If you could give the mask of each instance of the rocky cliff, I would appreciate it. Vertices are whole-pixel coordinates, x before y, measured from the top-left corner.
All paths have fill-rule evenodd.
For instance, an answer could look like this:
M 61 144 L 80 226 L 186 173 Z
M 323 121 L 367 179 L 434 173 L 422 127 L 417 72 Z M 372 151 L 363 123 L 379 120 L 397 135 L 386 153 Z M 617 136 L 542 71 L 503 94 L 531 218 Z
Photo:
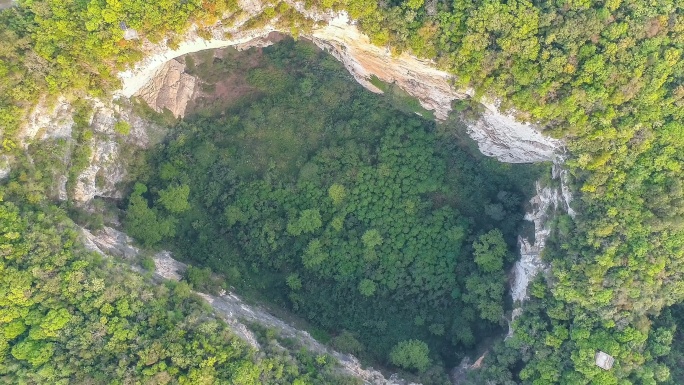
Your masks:
M 447 119 L 453 101 L 470 97 L 471 91 L 454 89 L 451 75 L 435 68 L 434 64 L 405 54 L 394 56 L 384 48 L 374 46 L 344 14 L 317 14 L 309 12 L 308 16 L 319 23 L 306 37 L 341 61 L 359 83 L 371 91 L 382 92 L 370 82 L 372 75 L 387 83 L 393 83 L 418 99 L 425 108 L 434 111 L 436 119 Z M 196 87 L 195 79 L 184 73 L 183 64 L 172 59 L 188 53 L 209 49 L 233 46 L 238 49 L 269 44 L 268 34 L 278 29 L 273 24 L 251 30 L 242 29 L 243 22 L 260 11 L 262 5 L 254 0 L 240 3 L 246 14 L 232 26 L 217 25 L 213 30 L 213 38 L 206 40 L 198 37 L 195 29 L 189 32 L 176 48 L 144 42 L 146 58 L 134 68 L 121 73 L 122 87 L 114 97 L 124 99 L 137 95 L 157 111 L 168 109 L 176 116 L 183 116 Z M 92 154 L 89 165 L 77 179 L 72 199 L 83 204 L 98 196 L 121 198 L 118 183 L 124 179 L 126 172 L 125 161 L 122 157 L 122 144 L 146 147 L 152 143 L 151 134 L 161 129 L 137 116 L 127 104 L 93 100 L 94 109 L 90 128 L 97 134 L 91 144 Z M 518 121 L 513 116 L 503 113 L 493 103 L 484 105 L 484 111 L 479 119 L 469 124 L 468 133 L 477 143 L 483 154 L 511 163 L 557 160 L 563 143 L 543 135 L 539 127 Z M 524 300 L 529 279 L 544 267 L 538 257 L 548 233 L 546 214 L 548 208 L 561 205 L 573 215 L 569 206 L 570 194 L 564 183 L 560 190 L 539 188 L 533 210 L 527 218 L 535 223 L 536 237 L 534 241 L 520 240 L 522 260 L 516 264 L 512 295 L 515 302 Z M 33 110 L 22 132 L 22 141 L 54 137 L 70 138 L 73 125 L 73 109 L 67 100 L 61 99 L 52 107 L 42 103 Z M 251 318 L 262 319 L 272 323 L 272 316 L 246 308 L 232 295 L 205 298 L 228 319 Z M 354 372 L 369 383 L 392 384 L 397 382 L 374 371 L 366 371 L 352 358 L 338 357 L 349 372 Z M 93 246 L 102 248 L 108 235 L 110 244 L 125 243 L 120 236 L 110 233 L 89 238 Z M 174 271 L 176 265 L 168 255 L 156 258 L 161 273 Z M 115 124 L 121 119 L 130 124 L 132 132 L 124 137 L 114 131 Z M 310 344 L 318 344 L 308 335 L 294 334 L 298 338 L 311 339 Z M 562 182 L 566 178 L 558 168 L 556 173 Z M 225 309 L 244 309 L 247 313 L 236 313 Z M 244 329 L 236 323 L 238 333 Z M 124 254 L 134 252 L 127 248 Z M 59 195 L 67 198 L 66 192 Z
M 40 140 L 52 138 L 70 138 L 74 124 L 73 115 L 74 111 L 71 105 L 67 99 L 60 97 L 53 104 L 49 104 L 46 99 L 42 99 L 33 109 L 29 114 L 19 134 L 19 139 L 25 147 L 30 140 Z
M 196 83 L 196 78 L 185 73 L 185 65 L 176 60 L 170 60 L 161 66 L 147 84 L 137 91 L 136 95 L 142 99 L 152 108 L 157 112 L 163 112 L 166 108 L 176 117 L 182 117 L 189 102 L 194 94 Z
M 453 79 L 450 74 L 435 68 L 434 64 L 405 54 L 394 56 L 385 48 L 374 46 L 369 40 L 344 13 L 318 13 L 306 10 L 296 4 L 304 14 L 319 24 L 305 36 L 340 60 L 360 84 L 374 92 L 382 92 L 369 81 L 374 76 L 387 83 L 393 83 L 418 99 L 425 108 L 434 111 L 436 119 L 445 119 L 451 110 L 452 101 L 469 97 L 470 91 L 452 88 Z M 195 93 L 196 80 L 184 72 L 184 65 L 174 59 L 182 55 L 203 50 L 231 46 L 241 49 L 270 44 L 269 34 L 279 29 L 270 24 L 256 29 L 243 29 L 244 22 L 262 10 L 261 2 L 245 0 L 241 3 L 244 13 L 231 27 L 218 24 L 212 30 L 213 38 L 206 40 L 198 37 L 196 29 L 192 29 L 174 49 L 162 44 L 143 43 L 146 56 L 135 68 L 119 73 L 123 87 L 116 93 L 115 98 L 124 99 L 135 95 L 146 101 L 156 111 L 170 110 L 176 116 L 183 116 L 189 101 Z M 143 121 L 122 104 L 98 100 L 93 102 L 95 109 L 92 121 L 92 130 L 99 134 L 92 143 L 92 158 L 89 166 L 78 179 L 73 199 L 84 204 L 96 196 L 120 197 L 116 184 L 125 178 L 125 168 L 119 160 L 120 140 L 113 131 L 114 124 L 122 118 L 132 126 L 132 135 L 124 141 L 143 147 L 148 145 L 147 133 L 157 127 Z M 562 142 L 544 136 L 537 126 L 517 121 L 513 116 L 499 112 L 494 104 L 486 104 L 481 118 L 469 123 L 468 132 L 477 143 L 483 154 L 511 163 L 548 161 L 555 159 L 562 146 Z M 70 137 L 73 124 L 73 110 L 67 100 L 61 98 L 53 107 L 41 102 L 32 112 L 22 132 L 23 142 L 41 138 Z
M 305 16 L 317 23 L 313 29 L 304 36 L 332 54 L 341 61 L 359 83 L 373 92 L 382 92 L 369 81 L 372 75 L 385 82 L 395 84 L 419 100 L 424 108 L 434 111 L 436 119 L 445 119 L 451 110 L 453 100 L 468 98 L 471 91 L 453 88 L 451 75 L 435 68 L 434 64 L 405 54 L 394 56 L 385 48 L 374 46 L 345 13 L 323 13 L 307 10 L 299 3 L 293 3 Z M 209 40 L 198 37 L 197 28 L 191 29 L 180 43 L 172 48 L 166 45 L 142 42 L 146 56 L 135 68 L 119 73 L 123 85 L 114 98 L 127 98 L 137 94 L 158 112 L 168 108 L 175 116 L 183 116 L 188 103 L 195 90 L 195 79 L 184 72 L 184 65 L 172 59 L 185 54 L 208 49 L 232 46 L 241 49 L 252 46 L 269 44 L 269 33 L 279 30 L 273 23 L 254 29 L 244 29 L 245 22 L 264 8 L 260 0 L 243 0 L 239 3 L 243 11 L 230 27 L 219 22 L 211 31 L 213 37 Z M 469 124 L 468 132 L 484 154 L 511 163 L 548 161 L 556 158 L 562 147 L 562 142 L 543 135 L 538 126 L 518 121 L 513 116 L 500 112 L 494 104 L 485 104 L 483 113 L 479 119 Z M 22 140 L 28 140 L 52 137 L 69 137 L 73 123 L 72 110 L 67 100 L 61 99 L 50 109 L 42 103 L 31 113 L 22 133 Z M 77 201 L 86 201 L 102 192 L 93 186 L 94 176 L 102 167 L 102 162 L 113 165 L 117 151 L 112 144 L 94 143 L 92 165 L 99 169 L 89 168 L 80 179 L 84 180 L 76 197 Z M 96 111 L 95 116 L 102 116 L 106 123 L 95 123 L 96 129 L 105 132 L 111 131 L 110 117 L 121 113 L 111 101 L 95 101 Z M 145 124 L 131 115 L 130 120 L 137 120 L 133 126 L 144 147 Z
M 382 92 L 369 81 L 374 76 L 387 83 L 393 83 L 418 99 L 423 107 L 434 112 L 437 119 L 445 120 L 451 110 L 452 100 L 470 98 L 471 90 L 454 89 L 452 75 L 435 68 L 434 63 L 422 60 L 405 53 L 394 57 L 387 49 L 373 45 L 370 41 L 344 13 L 316 13 L 302 8 L 301 13 L 319 23 L 310 33 L 303 35 L 341 61 L 359 83 L 374 93 Z M 485 155 L 492 156 L 504 162 L 521 163 L 553 160 L 562 146 L 562 142 L 542 135 L 540 127 L 517 121 L 513 116 L 500 112 L 494 104 L 487 104 L 481 117 L 470 125 L 468 132 Z M 147 45 L 148 56 L 133 69 L 120 73 L 123 85 L 119 96 L 129 97 L 141 93 L 149 87 L 154 88 L 160 81 L 154 74 L 166 74 L 161 68 L 170 60 L 188 53 L 215 48 L 234 46 L 240 49 L 256 45 L 268 45 L 268 34 L 278 30 L 273 24 L 251 30 L 243 30 L 239 22 L 230 27 L 219 24 L 212 30 L 213 38 L 206 40 L 198 37 L 195 31 L 190 31 L 179 45 L 173 49 L 163 45 Z M 243 17 L 243 21 L 249 18 L 249 14 L 258 14 L 262 4 L 256 1 L 248 1 L 241 4 L 247 15 Z M 170 107 L 182 117 L 184 110 L 182 103 Z M 182 96 L 170 93 L 163 100 L 183 100 Z M 156 109 L 164 107 L 153 102 L 151 106 Z M 168 89 L 182 91 L 182 86 Z M 224 36 L 232 36 L 226 40 Z
M 536 186 L 536 195 L 529 201 L 531 208 L 525 215 L 525 220 L 532 222 L 534 226 L 534 239 L 532 240 L 520 236 L 518 242 L 520 253 L 520 258 L 515 264 L 512 270 L 512 281 L 510 291 L 514 306 L 510 323 L 523 312 L 522 304 L 528 297 L 527 288 L 536 275 L 541 272 L 548 272 L 549 266 L 541 260 L 541 253 L 545 247 L 547 239 L 551 233 L 549 218 L 557 212 L 564 212 L 573 217 L 577 215 L 571 206 L 572 196 L 569 190 L 567 170 L 563 169 L 561 165 L 555 163 L 552 170 L 552 178 L 560 182 L 559 187 L 543 186 L 537 181 Z M 514 331 L 509 325 L 508 337 L 512 335 Z

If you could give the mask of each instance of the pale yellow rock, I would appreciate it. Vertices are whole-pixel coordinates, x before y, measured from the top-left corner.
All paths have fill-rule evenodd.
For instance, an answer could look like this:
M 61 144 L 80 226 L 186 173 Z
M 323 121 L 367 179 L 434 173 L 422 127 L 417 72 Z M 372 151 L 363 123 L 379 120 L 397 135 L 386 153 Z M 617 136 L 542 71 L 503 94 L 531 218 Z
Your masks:
M 185 65 L 176 60 L 170 60 L 160 67 L 149 82 L 138 91 L 135 95 L 141 98 L 152 108 L 158 112 L 162 112 L 167 109 L 176 117 L 183 117 L 188 103 L 192 98 L 196 85 L 196 78 L 186 73 L 185 72 Z

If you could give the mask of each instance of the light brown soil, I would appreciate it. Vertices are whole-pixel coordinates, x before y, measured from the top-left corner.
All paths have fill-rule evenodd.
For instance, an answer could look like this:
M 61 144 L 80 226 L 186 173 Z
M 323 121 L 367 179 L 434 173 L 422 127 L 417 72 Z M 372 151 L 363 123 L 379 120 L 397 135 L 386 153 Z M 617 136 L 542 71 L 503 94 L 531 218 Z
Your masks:
M 257 93 L 257 89 L 249 85 L 246 78 L 250 69 L 257 68 L 262 62 L 264 50 L 260 47 L 254 47 L 236 54 L 233 48 L 219 49 L 215 50 L 211 59 L 234 60 L 235 69 L 227 71 L 220 81 L 213 82 L 200 79 L 202 85 L 196 89 L 196 93 L 189 104 L 186 115 L 190 115 L 202 109 L 224 109 L 230 106 L 242 98 Z M 287 36 L 273 32 L 264 40 L 273 43 L 283 40 Z M 197 66 L 203 60 L 207 60 L 207 56 L 192 54 L 193 60 L 194 58 Z
M 0 9 L 8 8 L 14 5 L 14 2 L 11 0 L 0 0 Z

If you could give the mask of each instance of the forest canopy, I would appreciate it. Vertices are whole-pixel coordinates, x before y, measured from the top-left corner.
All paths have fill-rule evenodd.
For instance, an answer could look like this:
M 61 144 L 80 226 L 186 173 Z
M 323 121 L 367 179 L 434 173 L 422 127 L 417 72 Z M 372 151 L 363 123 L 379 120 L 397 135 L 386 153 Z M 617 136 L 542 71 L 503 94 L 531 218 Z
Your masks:
M 195 384 L 225 382 L 236 384 L 331 383 L 352 385 L 356 382 L 337 373 L 329 358 L 317 359 L 316 355 L 303 350 L 293 357 L 281 349 L 265 350 L 258 354 L 232 333 L 223 321 L 211 315 L 186 282 L 168 282 L 162 285 L 155 284 L 123 263 L 83 249 L 80 229 L 73 224 L 64 211 L 54 206 L 32 207 L 24 201 L 14 203 L 5 201 L 0 203 L 0 236 L 2 240 L 2 255 L 0 259 L 0 382 L 9 384 L 30 383 L 74 383 L 107 384 L 129 382 Z
M 423 383 L 443 383 L 445 365 L 453 365 L 482 338 L 501 333 L 505 320 L 505 271 L 512 263 L 526 195 L 546 166 L 506 165 L 478 154 L 458 142 L 452 127 L 437 127 L 434 123 L 393 109 L 389 101 L 362 89 L 331 56 L 308 44 L 287 40 L 259 51 L 242 53 L 229 49 L 217 55 L 199 55 L 191 59 L 193 70 L 204 79 L 245 77 L 254 92 L 225 107 L 207 109 L 177 124 L 170 140 L 151 152 L 130 196 L 124 223 L 127 233 L 145 243 L 171 246 L 175 255 L 223 274 L 239 290 L 258 290 L 261 297 L 289 309 L 335 338 L 348 335 L 358 342 L 354 349 L 375 362 L 395 365 L 421 374 Z M 241 56 L 261 57 L 259 65 L 246 71 L 233 63 L 254 62 Z M 480 215 L 491 206 L 499 207 L 489 215 Z M 208 89 L 216 88 L 212 82 L 203 85 Z
M 481 374 L 499 382 L 552 383 L 650 383 L 667 381 L 670 373 L 659 361 L 667 352 L 678 311 L 654 321 L 663 308 L 684 300 L 682 261 L 684 257 L 682 165 L 684 133 L 682 125 L 684 24 L 681 4 L 674 1 L 607 0 L 603 1 L 432 1 L 310 0 L 306 6 L 346 10 L 375 43 L 430 59 L 456 75 L 459 85 L 474 87 L 477 98 L 484 95 L 501 100 L 503 110 L 511 106 L 520 118 L 548 127 L 548 132 L 566 139 L 568 150 L 566 166 L 571 172 L 578 217 L 560 216 L 543 258 L 553 266 L 549 282 L 537 282 L 532 288 L 533 299 L 516 325 L 516 336 L 498 347 Z M 122 20 L 154 43 L 170 36 L 171 46 L 193 22 L 203 27 L 216 21 L 238 4 L 219 1 L 42 1 L 19 1 L 19 6 L 0 12 L 0 122 L 3 154 L 18 155 L 22 150 L 15 138 L 26 110 L 46 94 L 105 96 L 119 85 L 115 73 L 143 57 L 136 42 L 123 41 Z M 271 6 L 248 24 L 256 27 L 277 14 L 296 33 L 309 27 L 284 2 Z M 47 193 L 44 183 L 50 176 L 36 171 L 37 164 L 23 163 L 37 179 L 21 179 L 30 204 L 40 203 Z M 293 231 L 309 237 L 317 231 L 315 210 L 291 218 Z M 138 210 L 159 222 L 167 219 L 164 205 L 150 207 L 159 196 L 147 191 L 147 210 L 140 203 Z M 591 359 L 598 348 L 615 356 L 618 364 L 609 372 L 598 370 Z M 379 232 L 366 235 L 369 250 L 386 247 L 387 237 Z M 370 277 L 356 286 L 373 299 L 382 289 Z M 177 209 L 175 198 L 183 197 L 183 184 L 170 186 L 164 202 Z M 74 161 L 74 175 L 88 158 L 87 146 L 80 146 Z M 183 224 L 168 222 L 156 236 L 161 240 Z M 242 212 L 233 209 L 223 215 L 239 227 Z M 314 242 L 307 262 L 323 261 Z M 343 205 L 347 199 L 337 188 L 334 194 Z M 297 275 L 286 281 L 297 287 Z M 20 191 L 16 180 L 12 191 Z

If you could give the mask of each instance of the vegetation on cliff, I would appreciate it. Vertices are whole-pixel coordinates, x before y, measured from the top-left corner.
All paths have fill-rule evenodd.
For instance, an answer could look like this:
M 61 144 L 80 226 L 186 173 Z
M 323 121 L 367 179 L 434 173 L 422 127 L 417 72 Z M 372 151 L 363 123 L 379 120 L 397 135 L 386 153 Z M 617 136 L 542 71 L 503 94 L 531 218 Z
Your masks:
M 317 357 L 303 350 L 294 356 L 282 349 L 259 354 L 231 333 L 223 321 L 211 315 L 202 300 L 195 296 L 186 282 L 157 284 L 122 263 L 85 250 L 82 245 L 80 229 L 74 225 L 63 210 L 48 204 L 36 206 L 21 199 L 0 202 L 0 234 L 2 249 L 0 257 L 0 382 L 9 384 L 40 383 L 121 384 L 126 383 L 177 384 L 208 384 L 218 382 L 236 384 L 317 384 L 322 383 L 355 384 L 354 380 L 337 375 L 333 360 L 324 356 Z
M 524 204 L 544 166 L 506 165 L 459 147 L 452 128 L 392 109 L 390 101 L 366 91 L 351 78 L 340 63 L 312 45 L 287 40 L 267 48 L 241 53 L 231 49 L 206 57 L 210 65 L 192 58 L 191 62 L 212 82 L 203 88 L 216 89 L 223 78 L 245 77 L 252 91 L 229 106 L 213 108 L 179 123 L 172 138 L 150 154 L 130 196 L 124 225 L 130 235 L 150 245 L 172 246 L 173 254 L 226 275 L 228 284 L 240 290 L 258 291 L 262 297 L 294 311 L 332 336 L 358 340 L 355 351 L 366 358 L 420 372 L 423 383 L 442 383 L 445 363 L 452 366 L 478 341 L 504 332 L 505 269 L 512 264 Z M 244 56 L 261 57 L 259 64 L 246 71 L 231 64 L 255 61 L 239 59 Z
M 500 381 L 520 381 L 528 383 L 650 383 L 667 380 L 667 370 L 658 363 L 668 343 L 667 327 L 652 328 L 653 317 L 667 306 L 684 300 L 682 284 L 684 245 L 682 171 L 684 128 L 681 124 L 684 93 L 682 79 L 684 24 L 681 5 L 673 1 L 645 2 L 637 0 L 582 1 L 512 1 L 492 0 L 472 2 L 328 0 L 307 2 L 314 7 L 346 9 L 375 42 L 430 58 L 458 75 L 459 83 L 474 87 L 478 94 L 500 98 L 503 108 L 514 107 L 523 119 L 542 122 L 556 135 L 567 138 L 574 187 L 579 193 L 576 218 L 559 217 L 553 239 L 544 256 L 554 267 L 548 282 L 534 285 L 534 298 L 525 316 L 518 321 L 515 336 L 488 358 Z M 182 2 L 96 1 L 88 2 L 47 0 L 20 2 L 20 6 L 0 12 L 0 122 L 4 153 L 19 153 L 15 138 L 25 109 L 46 92 L 105 94 L 118 84 L 113 73 L 141 57 L 135 42 L 124 41 L 121 20 L 155 42 L 170 33 L 182 33 L 191 23 L 210 24 L 226 10 L 238 7 L 235 3 L 193 0 Z M 593 366 L 592 357 L 598 348 L 615 356 L 617 365 L 608 373 Z M 251 24 L 256 25 L 290 7 L 273 5 Z M 41 200 L 41 190 L 30 190 L 33 204 Z M 35 181 L 24 179 L 20 182 L 39 187 Z M 372 285 L 365 283 L 364 292 L 370 293 Z
M 526 382 L 579 383 L 651 383 L 667 379 L 666 370 L 656 363 L 660 355 L 651 346 L 665 342 L 658 329 L 651 329 L 652 317 L 667 306 L 684 300 L 682 285 L 684 256 L 682 166 L 684 158 L 683 85 L 684 14 L 681 5 L 672 1 L 645 3 L 641 1 L 537 1 L 428 2 L 418 1 L 396 2 L 381 6 L 370 0 L 367 7 L 355 7 L 357 0 L 339 3 L 360 19 L 360 25 L 377 42 L 433 59 L 456 74 L 461 84 L 475 87 L 477 94 L 500 98 L 503 108 L 514 107 L 523 119 L 542 122 L 553 134 L 566 138 L 571 157 L 566 163 L 572 173 L 574 188 L 580 192 L 576 218 L 561 217 L 552 243 L 543 256 L 554 268 L 548 284 L 551 292 L 536 291 L 543 306 L 536 312 L 528 310 L 517 326 L 518 334 L 509 344 L 535 355 L 507 362 L 513 373 L 508 377 Z M 618 365 L 607 373 L 593 365 L 592 357 L 599 348 L 616 357 Z

